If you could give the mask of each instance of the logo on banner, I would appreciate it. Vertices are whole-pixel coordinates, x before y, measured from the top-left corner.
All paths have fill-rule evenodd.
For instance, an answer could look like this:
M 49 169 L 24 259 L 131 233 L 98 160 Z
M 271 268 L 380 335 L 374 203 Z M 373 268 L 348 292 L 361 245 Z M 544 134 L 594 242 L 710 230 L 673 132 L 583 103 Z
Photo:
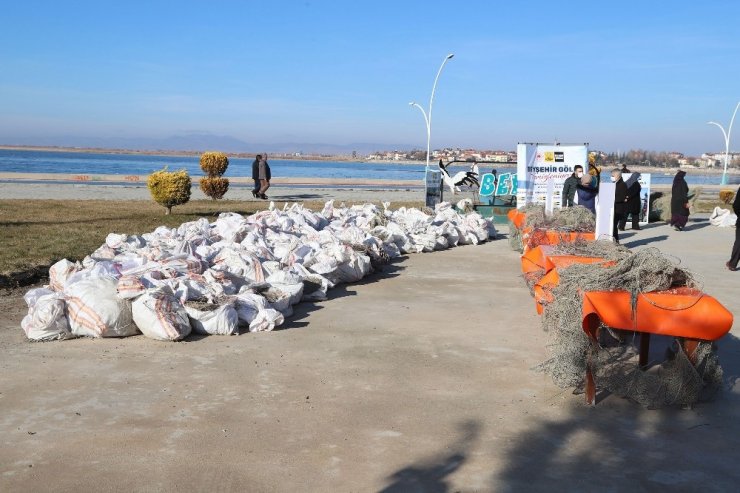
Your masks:
M 551 151 L 547 151 L 545 152 L 544 153 L 544 161 L 547 162 L 555 162 L 555 153 Z
M 495 192 L 495 176 L 490 173 L 486 173 L 481 177 L 479 195 L 484 196 L 492 196 Z
M 499 179 L 496 190 L 496 195 L 502 196 L 503 195 L 516 195 L 518 191 L 518 186 L 517 175 L 514 173 L 507 173 L 499 176 Z
M 565 159 L 564 152 L 554 152 L 554 161 L 557 162 L 565 162 Z

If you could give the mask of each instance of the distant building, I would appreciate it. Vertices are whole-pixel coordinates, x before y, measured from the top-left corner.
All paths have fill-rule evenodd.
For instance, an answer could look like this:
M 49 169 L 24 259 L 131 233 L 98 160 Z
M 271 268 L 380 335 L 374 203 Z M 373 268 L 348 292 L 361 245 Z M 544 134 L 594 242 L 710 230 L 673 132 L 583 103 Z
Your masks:
M 719 152 L 717 153 L 706 153 L 702 154 L 701 159 L 703 165 L 707 167 L 724 167 L 725 152 Z M 740 153 L 736 152 L 729 152 L 729 163 L 734 163 L 732 162 L 740 159 Z

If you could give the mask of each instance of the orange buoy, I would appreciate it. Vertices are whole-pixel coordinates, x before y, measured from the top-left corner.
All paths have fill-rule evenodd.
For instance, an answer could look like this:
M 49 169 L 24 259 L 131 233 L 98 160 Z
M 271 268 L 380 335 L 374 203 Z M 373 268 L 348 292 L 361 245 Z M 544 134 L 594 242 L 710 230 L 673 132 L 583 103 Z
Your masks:
M 518 229 L 522 229 L 526 218 L 526 213 L 522 212 L 517 209 L 511 209 L 507 214 L 509 221 Z
M 678 288 L 671 290 L 638 294 L 636 308 L 632 309 L 631 294 L 626 291 L 591 291 L 583 292 L 583 305 L 582 314 L 584 330 L 590 331 L 599 320 L 610 327 L 614 328 L 660 335 L 710 341 L 714 341 L 725 335 L 731 329 L 733 322 L 733 314 L 714 298 L 698 290 L 690 288 Z

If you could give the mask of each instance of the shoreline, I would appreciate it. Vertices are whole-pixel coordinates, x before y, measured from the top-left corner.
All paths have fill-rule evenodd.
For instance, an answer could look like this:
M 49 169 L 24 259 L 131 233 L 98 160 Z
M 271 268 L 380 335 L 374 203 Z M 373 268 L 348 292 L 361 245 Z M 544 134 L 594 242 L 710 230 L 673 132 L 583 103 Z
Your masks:
M 187 150 L 170 151 L 164 150 L 143 150 L 96 148 L 60 147 L 50 146 L 26 146 L 0 145 L 0 150 L 10 151 L 75 153 L 82 154 L 126 155 L 143 156 L 166 157 L 198 157 L 205 151 Z M 312 161 L 321 162 L 326 161 L 364 163 L 378 162 L 392 164 L 425 165 L 425 161 L 397 160 L 369 160 L 362 158 L 353 158 L 347 155 L 328 155 L 314 154 L 302 156 L 285 155 L 284 153 L 276 152 L 267 154 L 279 157 L 274 158 L 281 161 Z M 259 152 L 242 152 L 230 153 L 226 152 L 229 158 L 242 159 L 253 159 Z
M 37 173 L 36 173 L 0 172 L 0 181 L 8 183 L 42 183 L 47 182 L 65 184 L 101 185 L 99 184 L 113 185 L 146 186 L 148 175 L 92 174 Z M 367 186 L 388 187 L 417 187 L 423 184 L 423 180 L 395 180 L 373 179 L 298 177 L 279 177 L 270 182 L 275 186 Z M 253 185 L 252 177 L 239 176 L 228 176 L 230 183 L 238 185 Z M 193 185 L 197 185 L 200 177 L 192 176 Z
M 126 155 L 164 157 L 199 157 L 204 151 L 196 151 L 180 150 L 176 151 L 158 150 L 141 150 L 98 148 L 59 147 L 51 146 L 30 146 L 0 145 L 0 151 L 57 152 L 85 154 Z M 355 158 L 345 155 L 321 155 L 289 156 L 277 152 L 273 154 L 276 160 L 285 161 L 308 162 L 323 162 L 328 161 L 364 164 L 371 164 L 375 163 L 403 165 L 424 165 L 426 161 L 376 159 L 370 160 L 363 158 Z M 687 173 L 696 172 L 709 175 L 719 175 L 723 173 L 723 168 L 672 168 L 636 166 L 629 168 L 635 172 L 658 174 L 674 174 L 681 169 Z M 258 153 L 250 152 L 244 152 L 230 153 L 226 152 L 229 158 L 242 159 L 251 159 Z M 619 166 L 609 164 L 601 165 L 602 173 Z M 728 168 L 728 175 L 740 175 L 740 168 Z M 432 164 L 436 163 L 437 159 L 432 159 Z M 463 166 L 459 162 L 457 166 Z

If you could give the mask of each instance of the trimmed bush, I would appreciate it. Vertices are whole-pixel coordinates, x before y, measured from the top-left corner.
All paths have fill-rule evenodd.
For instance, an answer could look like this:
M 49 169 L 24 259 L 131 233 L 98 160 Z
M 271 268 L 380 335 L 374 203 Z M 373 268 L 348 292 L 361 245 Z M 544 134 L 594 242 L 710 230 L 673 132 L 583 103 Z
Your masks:
M 205 152 L 200 159 L 200 167 L 207 176 L 200 180 L 200 187 L 203 193 L 215 200 L 223 198 L 229 187 L 229 180 L 222 177 L 226 170 L 229 163 L 228 158 L 224 153 L 218 152 Z
M 223 198 L 229 187 L 229 181 L 227 178 L 219 177 L 209 177 L 200 178 L 200 188 L 204 194 L 215 200 Z
M 147 185 L 154 201 L 166 208 L 166 215 L 171 214 L 172 207 L 186 203 L 190 200 L 192 181 L 186 170 L 181 170 L 173 172 L 167 171 L 167 167 L 153 173 L 147 178 Z
M 719 193 L 719 200 L 725 204 L 729 204 L 732 203 L 735 196 L 735 191 L 731 190 L 721 190 Z
M 221 176 L 225 173 L 229 163 L 228 157 L 223 152 L 204 152 L 200 159 L 200 167 L 207 176 Z

